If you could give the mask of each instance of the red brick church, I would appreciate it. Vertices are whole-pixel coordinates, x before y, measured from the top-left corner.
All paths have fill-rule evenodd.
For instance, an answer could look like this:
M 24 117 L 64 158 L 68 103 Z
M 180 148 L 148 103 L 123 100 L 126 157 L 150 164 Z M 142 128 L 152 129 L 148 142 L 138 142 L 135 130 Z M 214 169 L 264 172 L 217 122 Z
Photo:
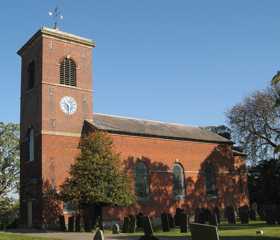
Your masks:
M 104 212 L 104 220 L 121 219 L 124 215 L 142 213 L 157 218 L 163 210 L 173 213 L 179 207 L 191 211 L 198 207 L 206 207 L 211 208 L 215 206 L 222 208 L 231 205 L 238 207 L 248 203 L 246 170 L 244 161 L 245 155 L 233 149 L 233 143 L 227 139 L 198 127 L 193 127 L 177 124 L 102 114 L 93 112 L 92 57 L 92 49 L 96 46 L 92 40 L 57 30 L 44 27 L 34 34 L 23 46 L 18 52 L 22 59 L 21 76 L 21 108 L 20 112 L 21 142 L 20 162 L 21 166 L 20 183 L 20 211 L 22 223 L 29 227 L 40 226 L 42 222 L 42 193 L 43 183 L 47 181 L 54 187 L 59 188 L 67 176 L 70 165 L 75 162 L 82 130 L 86 127 L 89 132 L 98 129 L 107 131 L 113 139 L 115 150 L 121 154 L 124 166 L 128 167 L 128 173 L 134 177 L 135 194 L 138 200 L 136 205 L 124 209 L 114 208 L 107 208 Z M 70 211 L 65 203 L 64 214 Z

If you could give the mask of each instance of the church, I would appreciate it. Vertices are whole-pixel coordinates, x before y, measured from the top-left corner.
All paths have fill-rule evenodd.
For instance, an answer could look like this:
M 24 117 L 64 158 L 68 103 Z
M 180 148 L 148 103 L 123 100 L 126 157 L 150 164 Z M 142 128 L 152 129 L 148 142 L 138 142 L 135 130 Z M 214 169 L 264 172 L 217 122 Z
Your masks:
M 79 153 L 78 145 L 83 130 L 91 131 L 102 130 L 107 132 L 112 137 L 115 151 L 120 153 L 124 166 L 132 176 L 137 203 L 127 208 L 107 207 L 103 211 L 105 221 L 122 220 L 125 215 L 141 213 L 157 219 L 163 211 L 174 214 L 177 208 L 181 208 L 192 214 L 196 208 L 208 208 L 232 206 L 236 208 L 249 204 L 247 188 L 247 182 L 245 160 L 246 155 L 234 149 L 231 141 L 205 129 L 178 124 L 149 120 L 110 115 L 94 112 L 94 101 L 92 59 L 92 51 L 96 46 L 95 42 L 89 39 L 55 29 L 43 27 L 34 34 L 23 46 L 18 52 L 21 58 L 20 136 L 20 209 L 21 223 L 27 227 L 40 227 L 43 221 L 42 216 L 43 211 L 42 196 L 43 186 L 46 181 L 58 189 L 67 176 L 70 167 Z M 72 213 L 66 202 L 63 209 L 65 216 Z

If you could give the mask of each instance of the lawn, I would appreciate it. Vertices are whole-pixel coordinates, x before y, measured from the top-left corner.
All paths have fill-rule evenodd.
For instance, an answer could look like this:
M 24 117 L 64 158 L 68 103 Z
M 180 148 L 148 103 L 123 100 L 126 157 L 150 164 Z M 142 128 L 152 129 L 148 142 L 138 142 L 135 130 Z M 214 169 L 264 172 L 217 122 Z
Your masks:
M 23 236 L 19 234 L 10 233 L 6 233 L 0 232 L 0 240 L 47 240 L 45 239 L 50 240 L 56 240 L 58 239 L 49 238 L 39 237 Z
M 276 239 L 280 240 L 280 225 L 268 225 L 264 223 L 259 221 L 255 221 L 250 224 L 246 225 L 237 224 L 235 225 L 223 224 L 219 227 L 219 231 L 221 239 L 228 240 L 276 240 Z M 46 240 L 46 238 L 39 236 L 44 236 L 44 233 L 36 235 L 36 237 L 20 236 L 19 234 L 9 233 L 5 233 L 1 232 L 0 235 L 0 240 Z M 173 237 L 182 237 L 182 239 L 186 239 L 185 237 L 190 235 L 190 233 L 184 234 L 180 233 L 179 228 L 169 232 L 155 231 L 155 236 L 160 237 L 167 237 L 171 239 Z M 112 236 L 116 239 L 129 239 L 130 237 L 135 239 L 139 236 L 144 235 L 140 231 L 132 234 L 128 234 L 112 235 L 110 230 L 105 231 L 105 236 L 112 237 Z M 264 234 L 263 236 L 256 236 L 256 230 L 263 230 Z M 47 239 L 51 240 L 55 240 L 55 238 L 47 238 Z M 66 233 L 68 237 L 72 233 L 67 233 Z M 91 240 L 93 235 L 93 234 L 89 236 Z

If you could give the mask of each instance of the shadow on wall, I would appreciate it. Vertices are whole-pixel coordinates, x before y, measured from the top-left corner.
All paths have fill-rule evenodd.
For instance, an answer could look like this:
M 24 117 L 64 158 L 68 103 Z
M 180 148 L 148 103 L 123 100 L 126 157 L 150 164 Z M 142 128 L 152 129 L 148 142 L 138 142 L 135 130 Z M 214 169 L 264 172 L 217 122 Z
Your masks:
M 148 169 L 149 194 L 147 198 L 143 199 L 138 199 L 137 203 L 130 207 L 126 208 L 114 207 L 116 208 L 108 208 L 103 212 L 107 212 L 105 218 L 122 220 L 124 216 L 126 216 L 130 214 L 135 215 L 141 212 L 145 215 L 154 216 L 159 216 L 163 212 L 169 212 L 174 214 L 177 208 L 183 208 L 190 214 L 194 214 L 196 208 L 207 208 L 212 209 L 216 206 L 220 208 L 231 205 L 236 208 L 242 205 L 248 204 L 246 192 L 240 192 L 239 184 L 241 168 L 245 168 L 244 165 L 236 169 L 233 155 L 229 146 L 220 145 L 211 152 L 205 160 L 201 163 L 200 168 L 194 176 L 185 176 L 185 190 L 186 194 L 184 198 L 175 199 L 173 192 L 173 173 L 169 166 L 160 162 L 156 162 L 149 158 L 144 156 L 139 159 L 139 158 L 131 156 L 123 161 L 125 170 L 134 180 L 134 172 L 137 162 L 142 161 Z M 208 164 L 212 164 L 215 171 L 215 179 L 217 191 L 217 196 L 210 196 L 206 194 L 205 179 L 205 169 Z

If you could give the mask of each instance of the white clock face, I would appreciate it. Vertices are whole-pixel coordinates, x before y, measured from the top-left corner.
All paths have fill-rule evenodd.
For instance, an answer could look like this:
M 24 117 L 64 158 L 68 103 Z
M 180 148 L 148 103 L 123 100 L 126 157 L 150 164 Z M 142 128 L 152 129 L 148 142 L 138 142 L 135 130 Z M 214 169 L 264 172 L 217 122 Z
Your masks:
M 77 104 L 74 98 L 73 97 L 65 96 L 60 100 L 60 106 L 62 111 L 66 114 L 71 115 L 75 113 L 77 109 Z

